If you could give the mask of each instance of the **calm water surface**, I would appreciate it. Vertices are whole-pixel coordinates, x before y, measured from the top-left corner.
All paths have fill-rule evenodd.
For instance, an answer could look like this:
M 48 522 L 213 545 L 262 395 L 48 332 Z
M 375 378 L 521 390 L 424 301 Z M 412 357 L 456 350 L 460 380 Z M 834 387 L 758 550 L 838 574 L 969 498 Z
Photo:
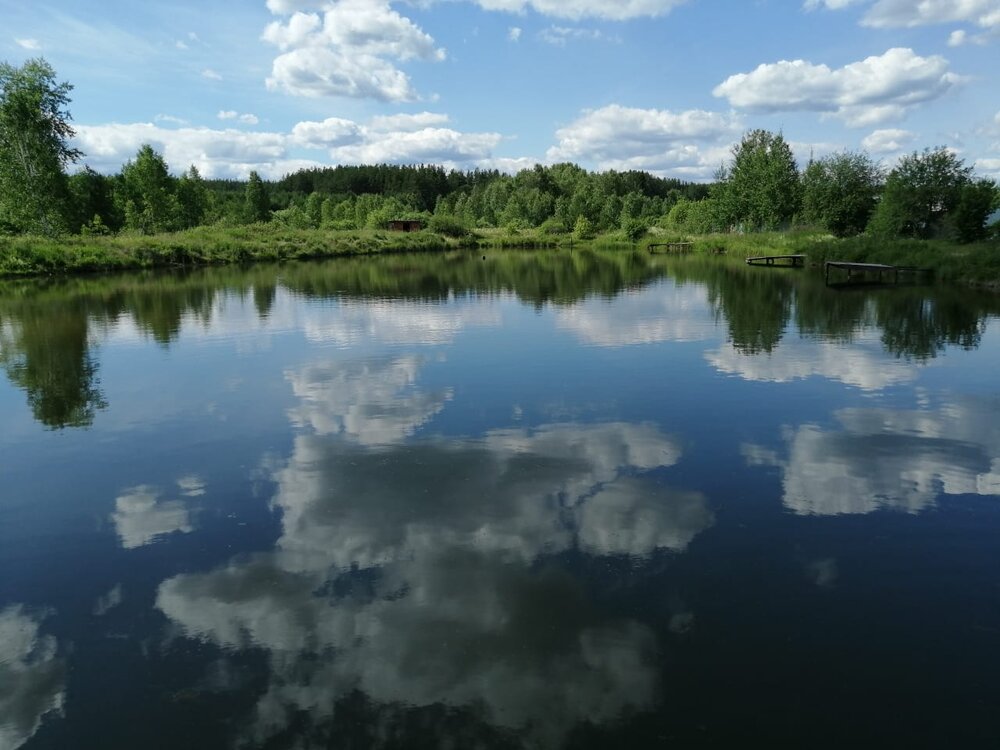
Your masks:
M 307 265 L 0 285 L 0 748 L 507 748 L 717 746 L 1000 747 L 1000 298 L 938 287 L 831 290 L 813 272 L 748 268 L 730 263 L 579 252 L 401 257 Z

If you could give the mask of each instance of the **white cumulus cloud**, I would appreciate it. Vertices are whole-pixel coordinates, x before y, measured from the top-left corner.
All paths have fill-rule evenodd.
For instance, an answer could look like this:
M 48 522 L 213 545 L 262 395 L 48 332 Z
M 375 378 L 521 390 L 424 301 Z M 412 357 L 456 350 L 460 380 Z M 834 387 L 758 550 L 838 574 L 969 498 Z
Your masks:
M 37 39 L 29 38 L 15 38 L 15 43 L 24 49 L 32 51 L 37 51 L 43 49 L 40 43 Z
M 279 178 L 298 169 L 346 164 L 393 163 L 401 164 L 432 163 L 459 170 L 495 166 L 512 168 L 530 166 L 535 162 L 515 160 L 506 166 L 492 153 L 504 137 L 497 133 L 470 133 L 429 125 L 447 121 L 447 116 L 431 113 L 375 117 L 368 125 L 341 118 L 296 123 L 290 132 L 245 131 L 229 128 L 182 127 L 166 128 L 150 123 L 78 125 L 74 145 L 85 153 L 85 163 L 100 172 L 114 173 L 146 143 L 162 154 L 172 171 L 179 172 L 194 164 L 206 178 L 245 178 L 251 170 L 270 178 Z M 223 110 L 216 116 L 225 121 L 238 121 L 254 125 L 255 116 Z
M 885 154 L 898 152 L 908 147 L 914 140 L 916 136 L 910 131 L 899 129 L 880 129 L 874 131 L 862 140 L 863 148 L 874 154 Z
M 949 35 L 948 42 L 948 46 L 955 47 L 961 46 L 967 41 L 967 32 L 964 30 L 955 30 Z
M 451 168 L 464 164 L 477 163 L 489 158 L 492 152 L 504 137 L 497 133 L 463 133 L 449 128 L 426 128 L 418 131 L 385 133 L 357 144 L 339 147 L 331 150 L 331 156 L 339 162 L 357 164 L 398 163 L 432 163 Z
M 438 61 L 445 59 L 445 50 L 437 47 L 433 38 L 390 6 L 388 0 L 339 0 L 324 4 L 321 12 L 303 13 L 303 3 L 283 2 L 268 3 L 273 13 L 293 13 L 287 20 L 271 22 L 263 31 L 262 40 L 277 46 L 281 54 L 274 60 L 271 73 L 266 82 L 269 89 L 306 97 L 337 96 L 392 101 L 411 101 L 418 98 L 408 76 L 396 66 L 397 62 L 413 60 Z
M 691 179 L 709 179 L 720 161 L 728 156 L 730 143 L 737 138 L 743 127 L 740 119 L 736 115 L 696 110 L 673 112 L 665 110 L 631 108 L 613 104 L 602 108 L 584 112 L 576 121 L 556 132 L 557 144 L 548 150 L 548 161 L 581 161 L 594 163 L 600 169 L 639 169 Z
M 949 62 L 942 56 L 921 57 L 908 48 L 894 48 L 879 56 L 872 56 L 837 69 L 803 60 L 783 61 L 760 65 L 752 72 L 733 75 L 715 88 L 713 94 L 730 102 L 733 106 L 754 111 L 815 111 L 835 114 L 851 126 L 873 125 L 901 117 L 916 105 L 941 97 L 962 80 L 949 70 Z

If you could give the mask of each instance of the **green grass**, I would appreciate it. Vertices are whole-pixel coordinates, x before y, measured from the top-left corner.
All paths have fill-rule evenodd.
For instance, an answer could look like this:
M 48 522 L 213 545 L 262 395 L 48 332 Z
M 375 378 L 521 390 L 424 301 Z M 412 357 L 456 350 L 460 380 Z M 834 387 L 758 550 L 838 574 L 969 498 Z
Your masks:
M 301 230 L 266 224 L 232 228 L 202 227 L 182 232 L 150 236 L 80 237 L 76 236 L 55 239 L 29 236 L 0 238 L 0 276 L 55 275 L 85 272 L 232 264 L 388 253 L 442 251 L 459 247 L 461 243 L 432 233 L 396 233 L 372 230 L 349 231 Z
M 652 242 L 691 241 L 694 254 L 712 255 L 716 249 L 725 249 L 726 257 L 740 260 L 759 255 L 806 254 L 809 265 L 819 265 L 829 260 L 876 263 L 932 269 L 936 277 L 946 281 L 1000 288 L 1000 240 L 964 245 L 944 240 L 888 240 L 865 236 L 841 239 L 815 231 L 797 231 L 745 234 L 717 234 L 685 237 L 661 235 L 644 238 L 642 245 L 647 248 Z
M 719 234 L 685 237 L 656 230 L 636 244 L 626 242 L 620 232 L 601 235 L 591 240 L 578 240 L 570 234 L 552 234 L 536 230 L 478 230 L 467 238 L 455 239 L 430 232 L 402 233 L 375 230 L 337 231 L 317 229 L 291 229 L 273 223 L 238 227 L 203 227 L 176 233 L 151 236 L 69 237 L 56 239 L 37 237 L 0 237 L 0 276 L 54 275 L 167 267 L 177 268 L 410 252 L 440 252 L 462 248 L 509 249 L 558 248 L 643 249 L 656 242 L 691 241 L 695 254 L 715 257 L 715 250 L 724 249 L 728 259 L 741 260 L 755 255 L 806 254 L 810 264 L 819 265 L 828 260 L 881 263 L 931 268 L 939 279 L 1000 289 L 1000 240 L 966 245 L 946 241 L 882 240 L 863 236 L 841 240 L 813 230 L 747 234 Z

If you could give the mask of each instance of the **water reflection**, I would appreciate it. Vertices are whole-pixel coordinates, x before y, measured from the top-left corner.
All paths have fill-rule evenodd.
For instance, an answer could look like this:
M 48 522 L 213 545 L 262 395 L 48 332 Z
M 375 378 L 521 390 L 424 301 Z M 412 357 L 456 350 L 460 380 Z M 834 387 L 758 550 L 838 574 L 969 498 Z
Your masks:
M 445 398 L 399 397 L 413 383 L 419 359 L 403 359 L 312 367 L 289 376 L 293 384 L 313 382 L 317 372 L 330 374 L 319 388 L 296 387 L 303 404 L 291 416 L 305 431 L 296 437 L 290 459 L 272 474 L 278 488 L 271 503 L 281 514 L 282 532 L 273 552 L 235 560 L 211 573 L 175 576 L 161 584 L 156 605 L 188 635 L 228 649 L 260 648 L 268 654 L 270 675 L 244 740 L 262 744 L 290 727 L 326 739 L 340 703 L 359 691 L 378 706 L 424 708 L 440 705 L 463 711 L 474 724 L 508 732 L 540 746 L 557 746 L 579 722 L 602 724 L 651 706 L 657 694 L 656 639 L 648 627 L 597 609 L 581 582 L 558 561 L 566 552 L 646 558 L 659 550 L 681 552 L 715 520 L 704 495 L 665 487 L 657 473 L 681 458 L 680 445 L 650 424 L 550 424 L 531 429 L 495 429 L 478 438 L 405 439 Z
M 1000 495 L 1000 399 L 968 397 L 943 404 L 939 409 L 913 411 L 855 408 L 839 410 L 835 415 L 842 429 L 833 431 L 809 424 L 788 430 L 785 436 L 786 456 L 758 445 L 744 445 L 744 454 L 751 465 L 777 466 L 783 471 L 783 504 L 798 514 L 827 515 L 869 513 L 885 507 L 916 513 L 933 506 L 939 496 L 965 494 Z
M 706 353 L 706 360 L 720 372 L 736 375 L 746 380 L 783 383 L 818 376 L 837 381 L 868 391 L 875 391 L 915 381 L 919 374 L 919 366 L 904 360 L 886 358 L 877 332 L 862 332 L 854 335 L 850 343 L 812 338 L 803 338 L 786 342 L 779 348 L 769 353 L 749 355 L 734 347 L 724 347 Z
M 615 347 L 666 342 L 700 341 L 713 337 L 715 327 L 713 318 L 709 311 L 706 290 L 702 285 L 673 285 L 669 287 L 665 284 L 654 293 L 646 290 L 624 292 L 613 300 L 591 298 L 556 310 L 556 326 L 574 332 L 584 343 L 604 347 Z
M 336 309 L 317 310 L 305 318 L 303 328 L 308 339 L 318 343 L 330 343 L 343 348 L 369 343 L 427 346 L 449 344 L 462 331 L 471 327 L 497 327 L 501 321 L 498 311 L 488 304 L 444 306 L 404 301 L 364 301 L 342 300 Z
M 265 747 L 338 746 L 647 746 L 663 735 L 725 747 L 775 705 L 795 705 L 802 663 L 820 663 L 823 674 L 860 674 L 853 705 L 839 693 L 840 678 L 807 683 L 815 708 L 773 735 L 824 726 L 831 700 L 842 714 L 892 693 L 906 710 L 899 665 L 911 665 L 934 684 L 959 685 L 952 651 L 914 665 L 916 644 L 986 642 L 997 620 L 980 593 L 996 583 L 990 561 L 995 502 L 942 502 L 941 495 L 1000 495 L 1000 398 L 960 394 L 989 392 L 990 339 L 982 335 L 997 300 L 946 288 L 828 291 L 808 273 L 760 272 L 729 262 L 676 261 L 625 253 L 543 253 L 397 258 L 0 287 L 0 359 L 13 386 L 0 393 L 4 405 L 29 401 L 39 422 L 55 428 L 97 423 L 91 432 L 10 431 L 0 457 L 7 488 L 0 511 L 0 744 L 68 747 L 83 736 L 109 747 L 180 746 L 193 726 L 203 744 Z M 912 571 L 926 558 L 939 568 L 912 576 L 916 597 L 902 591 L 886 610 L 867 587 L 895 585 L 903 557 Z M 143 419 L 148 380 L 169 385 L 170 419 Z M 893 535 L 904 524 L 925 534 L 888 555 L 866 543 L 871 534 Z M 937 504 L 941 512 L 912 518 L 886 513 L 847 523 L 799 518 L 895 509 L 916 513 Z M 967 705 L 992 664 L 966 646 Z M 109 685 L 123 707 L 113 729 L 94 717 Z M 13 603 L 40 600 L 59 610 L 47 632 L 44 615 Z M 939 351 L 983 347 L 928 366 Z M 932 612 L 923 630 L 907 606 Z M 131 690 L 136 674 L 149 675 L 146 692 Z M 962 544 L 935 546 L 959 527 Z
M 555 305 L 556 325 L 574 332 L 584 341 L 601 347 L 713 339 L 717 322 L 725 323 L 729 344 L 709 357 L 722 370 L 753 379 L 777 380 L 819 374 L 870 390 L 906 381 L 913 374 L 904 367 L 879 368 L 869 361 L 846 362 L 834 343 L 859 345 L 857 350 L 920 361 L 935 357 L 945 346 L 978 347 L 987 316 L 1000 312 L 998 298 L 946 287 L 837 291 L 826 288 L 816 274 L 767 272 L 721 261 L 673 262 L 633 252 L 508 252 L 487 256 L 460 254 L 404 256 L 249 269 L 209 269 L 183 274 L 145 274 L 39 282 L 0 282 L 0 363 L 11 383 L 25 392 L 36 421 L 53 428 L 88 426 L 108 404 L 98 377 L 99 361 L 95 345 L 109 337 L 136 336 L 168 347 L 184 330 L 217 336 L 252 335 L 263 338 L 276 331 L 303 330 L 310 341 L 347 348 L 363 343 L 443 345 L 473 327 L 496 327 L 502 323 L 497 307 L 478 299 L 476 304 L 426 304 L 476 295 L 510 293 L 534 306 Z M 802 336 L 820 343 L 808 352 L 787 336 L 793 322 Z M 301 301 L 337 301 L 337 305 L 302 306 Z M 671 285 L 648 286 L 665 275 L 673 279 Z
M 314 364 L 286 374 L 300 403 L 290 414 L 293 424 L 299 427 L 309 425 L 317 435 L 344 434 L 367 446 L 397 443 L 408 437 L 440 411 L 453 394 L 450 388 L 427 394 L 416 387 L 417 376 L 425 361 L 422 357 L 410 355 L 399 358 Z
M 35 420 L 50 428 L 85 427 L 91 424 L 97 411 L 107 406 L 99 386 L 97 361 L 90 348 L 86 310 L 74 301 L 47 306 L 24 305 L 13 316 L 0 309 L 0 363 L 12 383 L 25 391 Z
M 54 636 L 41 634 L 42 617 L 28 612 L 23 606 L 16 605 L 0 610 L 0 749 L 15 750 L 23 745 L 35 735 L 47 714 L 61 714 L 65 700 L 65 663 L 58 653 L 58 645 Z
M 127 489 L 115 499 L 115 511 L 110 516 L 122 545 L 125 549 L 133 549 L 147 545 L 161 537 L 174 532 L 188 533 L 194 530 L 190 511 L 185 503 L 179 500 L 162 499 L 160 490 L 153 487 L 143 485 Z

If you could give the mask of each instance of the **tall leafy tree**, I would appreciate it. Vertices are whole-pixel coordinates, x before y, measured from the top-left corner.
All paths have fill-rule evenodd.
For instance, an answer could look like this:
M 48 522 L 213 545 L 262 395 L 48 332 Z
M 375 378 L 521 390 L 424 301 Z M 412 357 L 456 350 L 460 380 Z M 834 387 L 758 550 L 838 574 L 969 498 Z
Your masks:
M 65 82 L 57 82 L 55 72 L 45 59 L 30 59 L 19 68 L 0 62 L 0 225 L 17 232 L 34 232 L 54 234 L 64 230 L 69 222 L 69 196 L 65 167 L 82 156 L 79 151 L 70 147 L 69 142 L 75 133 L 69 123 L 71 118 L 68 108 L 72 86 Z
M 196 167 L 192 165 L 187 172 L 180 177 L 176 185 L 176 196 L 178 207 L 178 223 L 181 228 L 188 228 L 200 225 L 203 221 L 208 211 L 209 201 L 209 194 L 202 178 Z
M 251 171 L 246 188 L 245 197 L 245 209 L 247 220 L 252 223 L 269 221 L 271 216 L 270 199 L 266 186 L 256 171 Z
M 989 231 L 986 225 L 987 220 L 994 210 L 1000 207 L 1000 189 L 995 182 L 986 178 L 968 182 L 963 186 L 957 205 L 948 220 L 957 239 L 964 243 L 980 241 L 987 239 Z
M 959 205 L 964 187 L 972 182 L 972 168 L 965 165 L 963 160 L 943 146 L 910 154 L 902 158 L 888 176 L 882 198 L 868 228 L 876 235 L 928 238 L 938 235 L 946 228 L 946 218 Z
M 791 148 L 780 133 L 776 134 L 766 130 L 756 129 L 746 133 L 739 144 L 733 147 L 731 164 L 720 173 L 721 180 L 715 195 L 722 213 L 731 225 L 740 225 L 749 229 L 774 229 L 789 222 L 801 207 L 801 187 L 798 170 Z
M 175 192 L 175 180 L 170 176 L 164 158 L 146 143 L 138 151 L 135 159 L 126 163 L 122 170 L 116 199 L 119 203 L 125 218 L 125 229 L 145 234 L 169 231 L 177 228 L 180 210 Z
M 803 211 L 807 219 L 818 224 L 835 235 L 841 237 L 854 235 L 864 231 L 877 204 L 883 178 L 882 168 L 865 153 L 844 151 L 809 163 L 802 177 L 803 189 Z
M 77 232 L 85 227 L 89 230 L 96 226 L 103 226 L 108 231 L 115 231 L 121 227 L 121 221 L 114 203 L 112 179 L 96 172 L 88 167 L 70 176 L 68 181 L 72 207 L 72 218 L 70 229 Z

